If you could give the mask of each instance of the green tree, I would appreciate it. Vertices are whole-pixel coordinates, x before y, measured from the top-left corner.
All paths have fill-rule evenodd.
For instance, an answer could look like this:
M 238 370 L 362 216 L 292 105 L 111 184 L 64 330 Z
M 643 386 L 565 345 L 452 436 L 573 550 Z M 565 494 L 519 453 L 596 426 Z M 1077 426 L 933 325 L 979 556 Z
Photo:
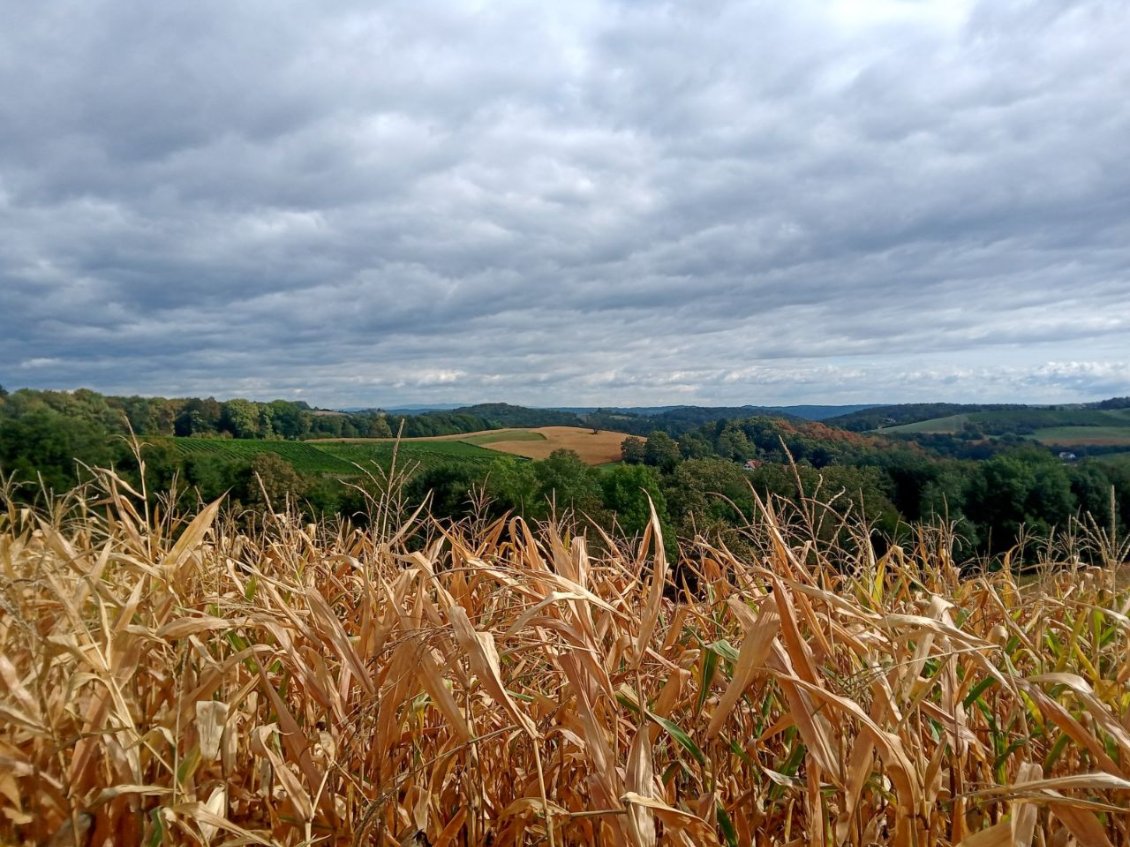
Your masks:
M 754 504 L 747 473 L 734 462 L 718 458 L 690 459 L 683 462 L 663 482 L 669 510 L 681 533 L 687 535 L 713 528 L 742 526 L 752 517 Z
M 178 411 L 178 405 L 176 401 L 156 398 L 152 413 L 153 427 L 152 434 L 173 435 L 175 430 L 175 423 Z
M 513 459 L 505 459 L 493 463 L 486 480 L 486 490 L 495 503 L 496 512 L 512 511 L 518 515 L 531 519 L 545 517 L 545 502 L 539 500 L 539 481 L 535 469 L 535 463 Z
M 431 511 L 432 515 L 456 519 L 467 516 L 472 510 L 471 501 L 473 488 L 483 485 L 482 475 L 479 469 L 461 462 L 447 462 L 426 468 L 415 476 L 408 485 L 406 492 L 411 503 L 421 503 L 430 493 L 431 497 Z
M 649 496 L 663 527 L 668 524 L 667 505 L 661 487 L 659 474 L 652 468 L 641 465 L 619 465 L 605 471 L 600 478 L 600 484 L 604 508 L 612 514 L 626 534 L 635 535 L 641 534 L 650 520 Z
M 648 435 L 644 452 L 644 460 L 645 464 L 657 467 L 664 471 L 672 471 L 682 458 L 678 444 L 666 432 L 655 430 Z
M 263 406 L 258 406 L 258 416 L 257 437 L 263 439 L 273 438 L 275 434 L 270 414 L 267 408 Z
M 938 462 L 920 453 L 905 449 L 886 450 L 867 457 L 863 463 L 869 466 L 878 467 L 889 479 L 890 498 L 902 515 L 908 519 L 917 521 L 927 516 L 924 511 L 923 496 L 928 484 L 938 475 L 940 467 Z
M 819 470 L 818 475 L 823 480 L 821 490 L 825 497 L 838 497 L 837 503 L 841 511 L 850 506 L 850 514 L 867 521 L 878 535 L 875 540 L 894 538 L 902 517 L 890 498 L 893 487 L 889 478 L 878 468 L 841 465 L 830 465 Z
M 222 404 L 222 413 L 220 421 L 220 428 L 224 431 L 229 432 L 234 438 L 243 439 L 258 438 L 260 433 L 260 418 L 258 404 L 244 399 L 233 399 Z
M 281 511 L 288 501 L 295 502 L 304 496 L 309 486 L 306 480 L 283 457 L 271 452 L 260 452 L 253 457 L 249 466 L 250 478 L 247 482 L 247 503 L 258 508 L 270 508 Z
M 741 428 L 735 425 L 727 425 L 717 437 L 717 452 L 719 456 L 735 461 L 744 461 L 755 456 L 757 451 L 755 447 Z
M 684 459 L 702 459 L 716 455 L 714 449 L 708 440 L 699 432 L 691 432 L 684 435 L 678 439 L 679 448 Z
M 312 415 L 306 403 L 281 400 L 274 400 L 264 406 L 269 415 L 271 431 L 276 435 L 286 439 L 297 439 L 305 437 L 310 431 Z
M 183 460 L 183 474 L 186 485 L 197 493 L 200 499 L 209 503 L 228 492 L 233 501 L 248 502 L 250 495 L 250 485 L 252 478 L 249 460 L 222 455 L 202 453 L 188 456 Z
M 1075 508 L 1070 480 L 1063 464 L 1045 451 L 1037 449 L 1023 449 L 995 457 L 981 464 L 978 473 L 971 482 L 966 514 L 975 516 L 981 526 L 982 536 L 988 539 L 990 552 L 1000 552 L 1010 547 L 1017 537 L 1022 524 L 1031 531 L 1043 535 L 1053 526 L 1064 527 Z
M 377 438 L 387 438 L 394 437 L 385 414 L 375 413 L 370 416 L 366 433 L 366 437 Z
M 205 399 L 193 398 L 184 401 L 177 414 L 174 423 L 174 435 L 181 436 L 205 435 L 215 433 L 220 425 L 223 412 L 221 405 L 213 398 L 209 397 Z
M 0 469 L 26 482 L 35 482 L 40 476 L 48 487 L 58 492 L 68 490 L 81 478 L 81 466 L 107 467 L 124 454 L 124 444 L 111 438 L 107 432 L 88 420 L 63 414 L 47 408 L 42 408 L 20 417 L 0 419 Z
M 645 443 L 643 439 L 635 436 L 629 436 L 622 441 L 621 446 L 621 457 L 623 462 L 629 464 L 643 464 L 645 460 Z
M 1114 483 L 1102 465 L 1091 462 L 1087 462 L 1066 467 L 1070 482 L 1072 493 L 1081 512 L 1090 515 L 1104 527 L 1109 523 L 1111 489 Z
M 541 501 L 555 504 L 558 512 L 566 509 L 595 516 L 599 514 L 602 504 L 602 495 L 595 471 L 583 462 L 577 453 L 570 450 L 561 449 L 552 452 L 548 458 L 535 464 L 535 472 L 538 482 L 538 494 Z

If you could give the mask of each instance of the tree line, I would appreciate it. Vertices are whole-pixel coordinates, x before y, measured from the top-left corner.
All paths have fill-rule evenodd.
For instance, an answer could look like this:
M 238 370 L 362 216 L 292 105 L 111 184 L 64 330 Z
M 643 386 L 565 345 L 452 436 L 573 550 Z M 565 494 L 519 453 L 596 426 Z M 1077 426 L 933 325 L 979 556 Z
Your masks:
M 405 502 L 414 506 L 428 497 L 435 515 L 457 519 L 476 514 L 496 517 L 510 511 L 536 521 L 565 513 L 602 530 L 617 526 L 629 535 L 644 530 L 653 503 L 670 541 L 704 536 L 741 548 L 744 528 L 757 517 L 754 497 L 778 496 L 799 504 L 823 499 L 871 524 L 878 544 L 906 533 L 911 524 L 941 519 L 957 523 L 960 555 L 997 554 L 1010 547 L 1022 529 L 1041 535 L 1068 526 L 1072 519 L 1089 513 L 1106 525 L 1112 515 L 1120 530 L 1130 519 L 1130 466 L 1089 461 L 1066 464 L 1046 449 L 1019 442 L 996 446 L 991 454 L 975 458 L 935 455 L 918 444 L 851 432 L 820 423 L 756 416 L 738 420 L 716 419 L 673 436 L 662 430 L 624 438 L 621 465 L 594 469 L 566 450 L 538 462 L 501 456 L 487 467 L 456 461 L 424 468 L 406 481 Z M 209 435 L 219 438 L 349 436 L 392 433 L 388 416 L 378 413 L 323 415 L 301 402 L 272 402 L 114 398 L 88 392 L 0 392 L 0 469 L 6 477 L 63 491 L 83 478 L 84 468 L 113 465 L 135 480 L 141 472 L 126 435 L 130 428 L 140 435 Z M 171 443 L 157 439 L 144 451 L 150 492 L 178 484 L 185 495 L 211 500 L 225 493 L 235 503 L 254 509 L 290 499 L 312 515 L 337 515 L 363 522 L 367 498 L 378 495 L 376 480 L 301 473 L 278 455 L 180 455 Z M 499 422 L 458 411 L 405 417 L 405 432 L 411 435 L 484 429 Z M 35 497 L 35 486 L 25 486 L 22 496 Z M 826 532 L 844 532 L 832 521 Z M 178 430 L 178 419 L 191 422 Z
M 41 420 L 57 422 L 61 416 L 113 434 L 133 433 L 141 436 L 218 437 L 243 439 L 392 438 L 402 424 L 405 438 L 470 432 L 498 427 L 484 416 L 460 411 L 395 416 L 378 409 L 346 412 L 313 408 L 307 402 L 278 399 L 266 402 L 238 398 L 221 401 L 211 397 L 176 398 L 104 395 L 87 389 L 60 391 L 22 389 L 8 393 L 0 386 L 0 421 L 38 416 Z
M 746 513 L 754 506 L 748 489 L 795 499 L 818 489 L 870 521 L 882 537 L 893 538 L 912 524 L 939 520 L 956 522 L 960 535 L 960 554 L 997 554 L 1009 548 L 1023 531 L 1045 537 L 1054 529 L 1065 530 L 1073 520 L 1089 515 L 1107 527 L 1112 517 L 1120 530 L 1130 524 L 1130 465 L 1094 462 L 1063 462 L 1049 449 L 1018 440 L 975 459 L 935 455 L 916 443 L 851 433 L 818 423 L 758 417 L 740 421 L 718 421 L 674 438 L 659 430 L 645 438 L 628 437 L 622 446 L 623 462 L 655 468 L 661 475 L 661 487 L 678 520 L 707 513 L 723 523 L 727 514 Z M 707 492 L 722 493 L 711 506 Z

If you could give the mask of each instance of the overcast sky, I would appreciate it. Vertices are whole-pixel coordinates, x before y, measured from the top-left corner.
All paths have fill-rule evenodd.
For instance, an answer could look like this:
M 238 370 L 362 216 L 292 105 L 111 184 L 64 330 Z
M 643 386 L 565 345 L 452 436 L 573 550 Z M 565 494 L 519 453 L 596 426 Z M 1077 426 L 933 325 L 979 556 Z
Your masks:
M 1130 3 L 937 0 L 810 2 L 368 2 L 0 0 L 0 382 L 8 387 L 90 388 L 113 393 L 301 398 L 326 407 L 507 400 L 530 405 L 838 403 L 927 400 L 1078 401 L 1130 393 Z

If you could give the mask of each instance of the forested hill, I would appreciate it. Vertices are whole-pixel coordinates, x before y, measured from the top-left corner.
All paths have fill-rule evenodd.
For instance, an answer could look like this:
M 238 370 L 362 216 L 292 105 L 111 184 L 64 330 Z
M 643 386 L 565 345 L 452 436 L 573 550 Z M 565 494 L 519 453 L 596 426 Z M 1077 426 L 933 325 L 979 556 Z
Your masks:
M 948 403 L 919 403 L 915 404 L 899 404 L 874 407 L 826 419 L 826 424 L 857 432 L 875 430 L 890 426 L 896 426 L 955 415 L 997 410 L 1022 410 L 1030 407 L 1018 404 L 970 404 Z
M 677 437 L 706 425 L 725 420 L 738 420 L 761 417 L 791 418 L 787 414 L 760 407 L 746 405 L 739 407 L 720 407 L 676 406 L 655 415 L 645 415 L 599 410 L 586 416 L 586 420 L 591 426 L 639 435 L 644 435 L 654 432 L 661 432 Z
M 643 461 L 657 465 L 670 464 L 670 460 L 661 458 L 665 450 L 671 458 L 721 458 L 738 463 L 786 463 L 791 459 L 819 469 L 835 464 L 858 464 L 893 451 L 916 451 L 913 447 L 893 443 L 886 439 L 830 427 L 820 422 L 760 415 L 736 419 L 719 419 L 688 430 L 673 438 L 659 430 L 652 431 L 646 440 L 630 438 L 623 448 L 626 460 L 631 461 L 633 451 L 645 451 Z
M 1114 397 L 1105 400 L 1085 403 L 1048 405 L 932 403 L 900 404 L 872 407 L 824 419 L 828 424 L 852 431 L 861 432 L 902 426 L 961 415 L 977 415 L 981 421 L 996 423 L 992 428 L 996 434 L 1050 426 L 1091 425 L 1103 425 L 1103 420 L 1092 413 L 1130 409 L 1130 397 Z
M 573 412 L 551 409 L 531 408 L 502 403 L 485 403 L 458 408 L 450 412 L 425 412 L 421 417 L 430 417 L 438 415 L 466 415 L 485 421 L 488 425 L 482 428 L 494 429 L 513 427 L 570 426 L 586 426 L 585 416 Z

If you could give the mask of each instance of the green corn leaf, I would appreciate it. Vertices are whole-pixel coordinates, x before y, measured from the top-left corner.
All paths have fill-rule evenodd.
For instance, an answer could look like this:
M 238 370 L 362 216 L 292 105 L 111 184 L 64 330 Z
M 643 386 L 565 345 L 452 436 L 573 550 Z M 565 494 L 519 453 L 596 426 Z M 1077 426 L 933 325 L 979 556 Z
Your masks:
M 705 767 L 706 763 L 706 757 L 702 751 L 686 732 L 673 722 L 663 717 L 652 713 L 648 715 L 665 730 L 670 736 L 694 758 L 699 765 Z

